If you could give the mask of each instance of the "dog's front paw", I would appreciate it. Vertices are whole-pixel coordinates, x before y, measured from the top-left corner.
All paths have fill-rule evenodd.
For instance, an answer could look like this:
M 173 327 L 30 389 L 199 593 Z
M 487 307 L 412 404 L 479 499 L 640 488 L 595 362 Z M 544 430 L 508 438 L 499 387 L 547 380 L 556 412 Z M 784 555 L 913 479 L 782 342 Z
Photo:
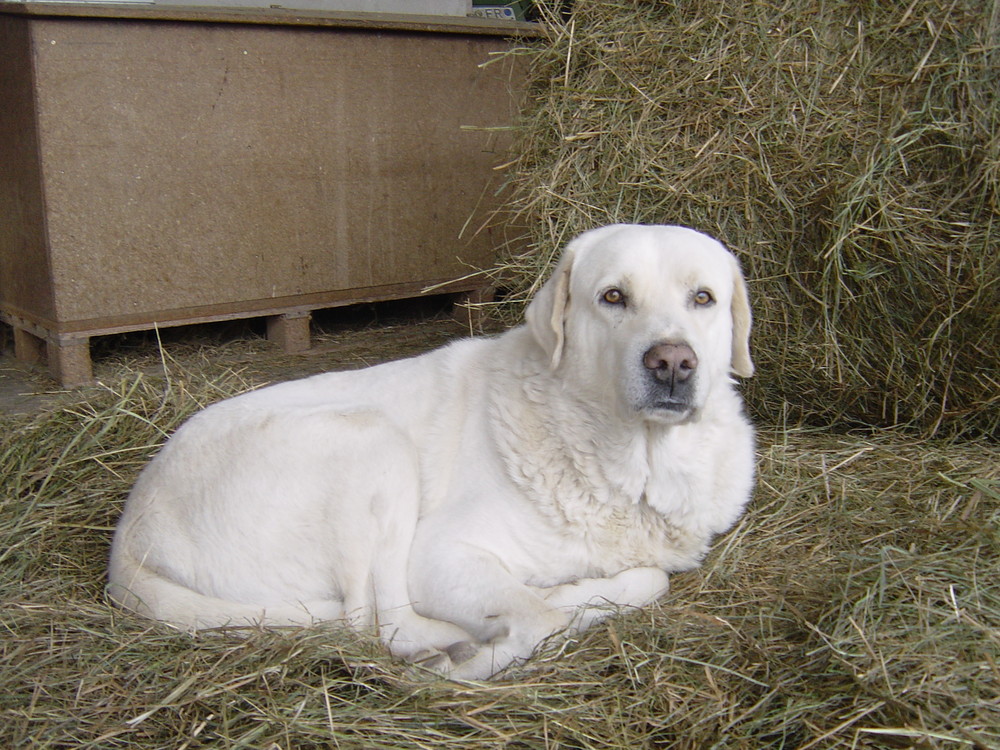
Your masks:
M 442 650 L 431 648 L 421 650 L 407 659 L 412 666 L 408 673 L 413 677 L 424 678 L 437 676 L 458 679 L 480 679 L 484 671 L 482 666 L 478 665 L 477 660 L 483 645 L 470 641 L 459 641 Z
M 641 607 L 658 599 L 669 591 L 669 575 L 660 568 L 652 567 L 639 567 L 625 570 L 608 580 L 611 584 L 607 599 L 621 606 L 632 607 Z
M 405 670 L 408 678 L 417 681 L 440 678 L 461 681 L 479 681 L 487 679 L 499 669 L 489 647 L 469 641 L 464 641 L 453 644 L 444 650 L 426 649 L 408 657 L 409 667 Z
M 461 641 L 448 646 L 445 650 L 454 665 L 460 665 L 472 659 L 477 653 L 481 647 L 480 645 L 470 641 Z
M 442 676 L 449 676 L 453 670 L 454 664 L 451 657 L 447 652 L 436 649 L 430 648 L 417 652 L 407 659 L 413 667 L 407 671 L 413 676 L 425 676 L 429 673 Z

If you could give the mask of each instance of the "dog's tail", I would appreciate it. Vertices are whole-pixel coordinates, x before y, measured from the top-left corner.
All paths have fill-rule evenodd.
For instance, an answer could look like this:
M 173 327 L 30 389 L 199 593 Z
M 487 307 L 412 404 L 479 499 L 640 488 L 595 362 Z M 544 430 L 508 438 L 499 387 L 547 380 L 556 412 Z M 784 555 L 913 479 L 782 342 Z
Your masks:
M 344 617 L 344 607 L 341 601 L 329 600 L 270 606 L 237 602 L 202 594 L 166 577 L 144 565 L 126 552 L 116 550 L 117 554 L 112 554 L 109 569 L 108 596 L 118 605 L 144 616 L 165 622 L 184 630 L 193 630 L 222 627 L 271 626 L 309 626 L 321 621 L 336 620 Z

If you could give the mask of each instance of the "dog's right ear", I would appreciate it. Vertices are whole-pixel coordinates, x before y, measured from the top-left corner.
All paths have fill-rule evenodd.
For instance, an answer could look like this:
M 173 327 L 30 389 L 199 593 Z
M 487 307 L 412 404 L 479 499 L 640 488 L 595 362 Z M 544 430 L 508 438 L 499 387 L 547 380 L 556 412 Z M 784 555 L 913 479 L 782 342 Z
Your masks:
M 526 321 L 537 342 L 549 356 L 551 369 L 555 370 L 561 361 L 564 349 L 566 312 L 570 301 L 570 284 L 571 272 L 576 258 L 587 252 L 595 243 L 620 230 L 625 225 L 613 224 L 588 230 L 577 236 L 567 244 L 557 265 L 551 276 L 535 295 L 525 312 Z
M 569 300 L 569 284 L 574 255 L 574 243 L 571 242 L 565 249 L 560 260 L 548 281 L 537 292 L 525 312 L 525 318 L 528 326 L 537 341 L 549 357 L 551 369 L 556 369 L 561 361 L 565 337 L 564 327 L 566 310 Z

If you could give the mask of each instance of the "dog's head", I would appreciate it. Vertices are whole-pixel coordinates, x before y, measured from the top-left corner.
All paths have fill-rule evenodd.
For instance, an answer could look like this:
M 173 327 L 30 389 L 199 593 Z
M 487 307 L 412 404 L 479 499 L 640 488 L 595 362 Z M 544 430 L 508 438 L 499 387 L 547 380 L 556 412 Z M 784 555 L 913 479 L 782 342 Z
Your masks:
M 714 387 L 735 375 L 748 378 L 754 371 L 749 349 L 751 314 L 746 287 L 736 258 L 717 241 L 695 230 L 674 226 L 610 225 L 581 234 L 566 247 L 558 266 L 526 310 L 527 323 L 552 365 L 567 382 L 590 391 L 592 396 L 617 397 L 623 406 L 647 419 L 678 424 L 696 418 Z

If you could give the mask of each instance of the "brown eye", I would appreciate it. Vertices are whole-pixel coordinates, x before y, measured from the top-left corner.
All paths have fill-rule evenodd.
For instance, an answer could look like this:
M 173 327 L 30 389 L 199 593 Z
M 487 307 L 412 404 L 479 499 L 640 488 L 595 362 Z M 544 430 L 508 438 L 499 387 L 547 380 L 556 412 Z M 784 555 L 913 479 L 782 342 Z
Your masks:
M 699 306 L 706 306 L 711 304 L 715 301 L 713 295 L 708 290 L 699 290 L 694 294 L 693 299 L 694 303 Z
M 613 305 L 623 305 L 625 302 L 625 296 L 623 292 L 617 288 L 613 288 L 608 290 L 603 294 L 602 298 L 604 302 Z

